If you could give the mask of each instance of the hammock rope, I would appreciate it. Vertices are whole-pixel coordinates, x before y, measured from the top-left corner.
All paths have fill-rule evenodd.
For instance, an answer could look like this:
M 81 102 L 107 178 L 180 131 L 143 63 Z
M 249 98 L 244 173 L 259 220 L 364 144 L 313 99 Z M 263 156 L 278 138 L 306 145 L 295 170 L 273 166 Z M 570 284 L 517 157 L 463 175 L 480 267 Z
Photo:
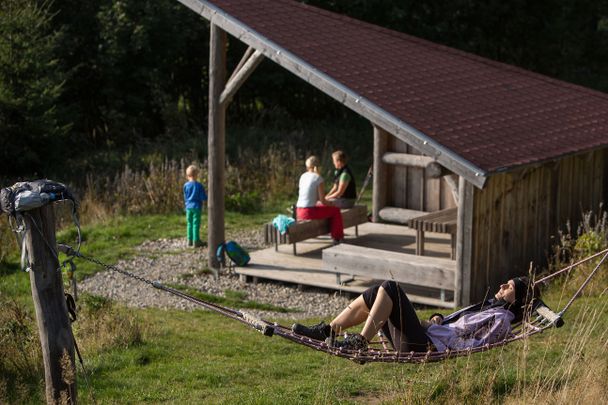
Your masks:
M 536 300 L 524 320 L 515 326 L 510 337 L 498 342 L 477 347 L 460 350 L 455 350 L 416 352 L 400 352 L 388 349 L 387 342 L 385 338 L 372 342 L 367 350 L 363 351 L 342 349 L 330 346 L 323 342 L 293 333 L 288 327 L 259 318 L 250 313 L 233 309 L 206 301 L 165 285 L 157 281 L 153 281 L 85 255 L 65 244 L 58 244 L 59 250 L 68 256 L 80 258 L 139 281 L 205 308 L 242 323 L 255 329 L 269 337 L 276 335 L 295 343 L 332 355 L 348 359 L 361 364 L 370 362 L 399 363 L 423 363 L 436 362 L 451 358 L 466 356 L 476 353 L 490 350 L 541 333 L 548 328 L 559 327 L 563 325 L 563 315 L 573 302 L 581 293 L 601 266 L 608 259 L 608 249 L 602 251 L 534 282 L 534 287 L 599 256 L 604 255 L 594 269 L 562 310 L 556 314 L 540 300 Z

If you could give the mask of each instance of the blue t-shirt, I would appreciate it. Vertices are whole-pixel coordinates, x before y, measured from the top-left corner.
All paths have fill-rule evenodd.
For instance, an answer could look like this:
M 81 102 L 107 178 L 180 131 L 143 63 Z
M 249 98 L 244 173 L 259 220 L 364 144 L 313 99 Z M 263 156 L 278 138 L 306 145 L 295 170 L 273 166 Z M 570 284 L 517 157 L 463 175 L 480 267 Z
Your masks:
M 183 188 L 185 207 L 187 209 L 201 209 L 202 205 L 202 202 L 207 200 L 207 196 L 205 190 L 203 186 L 200 182 L 196 181 L 189 181 L 184 184 Z

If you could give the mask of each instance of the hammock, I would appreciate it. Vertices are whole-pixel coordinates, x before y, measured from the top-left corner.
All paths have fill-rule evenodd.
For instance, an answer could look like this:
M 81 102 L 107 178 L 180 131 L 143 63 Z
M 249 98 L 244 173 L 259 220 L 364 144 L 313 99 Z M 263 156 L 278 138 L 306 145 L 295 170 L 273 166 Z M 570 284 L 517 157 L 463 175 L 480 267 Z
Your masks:
M 367 350 L 363 351 L 342 349 L 330 346 L 323 342 L 293 333 L 288 327 L 259 318 L 246 312 L 229 308 L 200 299 L 176 289 L 164 285 L 157 281 L 149 280 L 82 254 L 67 245 L 59 244 L 59 250 L 69 256 L 76 257 L 95 263 L 109 270 L 117 272 L 184 299 L 195 304 L 247 325 L 270 337 L 275 335 L 304 346 L 332 355 L 348 359 L 361 364 L 372 362 L 401 363 L 421 363 L 436 362 L 455 357 L 468 356 L 474 353 L 486 351 L 538 334 L 549 328 L 560 327 L 564 324 L 563 317 L 564 313 L 581 293 L 588 283 L 608 257 L 608 249 L 602 251 L 533 282 L 534 287 L 563 273 L 568 272 L 582 264 L 602 255 L 602 257 L 593 270 L 559 313 L 553 311 L 540 300 L 535 301 L 522 322 L 516 324 L 508 338 L 498 342 L 478 347 L 461 350 L 432 351 L 422 352 L 400 352 L 389 349 L 388 341 L 380 333 L 379 340 L 371 342 Z

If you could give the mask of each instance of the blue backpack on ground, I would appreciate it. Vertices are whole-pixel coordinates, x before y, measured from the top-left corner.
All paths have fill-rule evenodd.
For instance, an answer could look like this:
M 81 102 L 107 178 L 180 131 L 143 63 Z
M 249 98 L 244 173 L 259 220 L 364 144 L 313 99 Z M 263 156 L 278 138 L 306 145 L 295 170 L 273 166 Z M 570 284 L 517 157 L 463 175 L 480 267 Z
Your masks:
M 218 262 L 224 266 L 226 265 L 224 253 L 228 256 L 234 265 L 242 267 L 246 266 L 250 262 L 250 257 L 247 251 L 234 241 L 222 242 L 224 243 L 219 244 L 216 250 L 216 255 Z

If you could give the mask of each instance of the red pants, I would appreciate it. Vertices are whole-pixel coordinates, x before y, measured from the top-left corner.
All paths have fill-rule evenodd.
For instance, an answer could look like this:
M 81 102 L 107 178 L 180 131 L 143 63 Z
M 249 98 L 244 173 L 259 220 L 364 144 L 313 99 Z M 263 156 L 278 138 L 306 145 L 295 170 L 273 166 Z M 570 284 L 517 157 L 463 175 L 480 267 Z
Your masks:
M 319 206 L 304 208 L 296 207 L 296 216 L 298 220 L 305 220 L 329 218 L 330 224 L 330 231 L 331 235 L 334 240 L 342 240 L 344 237 L 343 222 L 340 210 L 339 208 L 333 206 L 317 205 Z

